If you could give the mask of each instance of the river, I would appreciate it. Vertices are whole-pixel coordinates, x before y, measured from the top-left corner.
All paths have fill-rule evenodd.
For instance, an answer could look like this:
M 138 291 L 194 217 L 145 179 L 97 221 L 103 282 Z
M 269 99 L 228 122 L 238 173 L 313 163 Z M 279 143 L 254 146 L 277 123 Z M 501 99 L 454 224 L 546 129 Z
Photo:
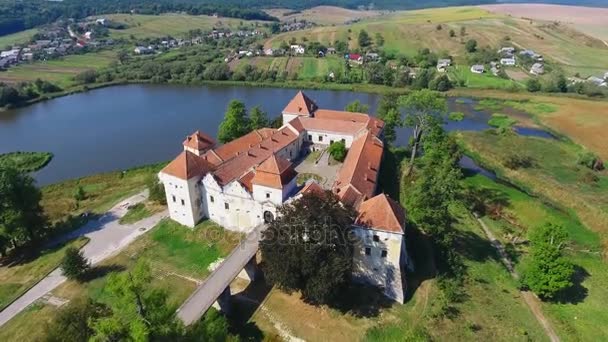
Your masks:
M 192 87 L 168 85 L 124 85 L 89 91 L 55 99 L 30 106 L 0 113 L 0 153 L 15 151 L 47 151 L 55 154 L 50 164 L 34 175 L 40 186 L 102 172 L 127 169 L 136 166 L 170 160 L 182 149 L 181 143 L 185 136 L 198 129 L 215 136 L 229 100 L 236 99 L 243 101 L 248 108 L 258 105 L 272 118 L 278 116 L 286 104 L 297 93 L 295 89 L 210 86 Z M 376 94 L 323 90 L 305 90 L 307 94 L 322 108 L 342 110 L 348 103 L 357 100 L 370 106 L 370 112 L 374 114 L 381 96 Z M 450 111 L 463 111 L 466 115 L 464 121 L 446 123 L 447 130 L 482 130 L 488 128 L 487 121 L 490 114 L 474 110 L 474 102 L 449 100 Z M 410 129 L 404 128 L 398 131 L 398 144 L 408 144 Z

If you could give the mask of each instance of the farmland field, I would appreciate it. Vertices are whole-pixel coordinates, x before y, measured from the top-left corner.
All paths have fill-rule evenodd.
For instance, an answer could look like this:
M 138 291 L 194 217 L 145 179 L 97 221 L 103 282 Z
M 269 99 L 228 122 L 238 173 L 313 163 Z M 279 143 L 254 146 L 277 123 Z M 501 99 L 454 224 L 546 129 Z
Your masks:
M 297 13 L 290 9 L 271 9 L 264 11 L 267 13 L 277 18 L 282 21 L 288 22 L 304 20 L 321 25 L 343 24 L 347 21 L 358 19 L 367 18 L 381 15 L 381 12 L 377 11 L 365 11 L 355 10 L 332 6 L 319 6 L 302 10 Z
M 23 81 L 32 81 L 38 78 L 50 81 L 58 85 L 63 88 L 68 87 L 74 84 L 73 77 L 83 71 L 91 69 L 96 69 L 108 66 L 111 62 L 115 60 L 116 52 L 112 51 L 101 51 L 101 52 L 82 54 L 84 55 L 70 55 L 60 59 L 18 65 L 0 73 L 0 81 L 8 83 L 13 83 Z
M 30 29 L 7 35 L 0 36 L 0 50 L 10 46 L 14 44 L 22 44 L 30 40 L 34 34 L 38 32 L 38 29 Z
M 118 14 L 113 14 L 105 17 L 113 21 L 126 24 L 128 27 L 122 30 L 110 30 L 112 38 L 128 38 L 132 35 L 138 38 L 144 38 L 161 37 L 169 35 L 179 37 L 190 30 L 198 29 L 205 30 L 209 30 L 215 27 L 228 27 L 236 30 L 241 23 L 254 23 L 256 22 L 229 18 L 217 18 L 210 16 L 196 16 L 176 14 L 154 15 L 140 15 Z
M 420 49 L 427 47 L 436 52 L 446 51 L 455 58 L 457 63 L 465 63 L 464 43 L 471 38 L 477 40 L 479 46 L 488 46 L 496 48 L 506 39 L 510 40 L 509 44 L 521 49 L 526 48 L 533 49 L 571 74 L 578 72 L 584 76 L 604 73 L 607 66 L 605 62 L 608 58 L 608 46 L 600 40 L 583 34 L 566 25 L 541 21 L 533 21 L 509 17 L 497 14 L 475 7 L 455 7 L 445 8 L 397 12 L 393 14 L 370 18 L 348 26 L 339 26 L 319 27 L 303 31 L 284 33 L 271 38 L 266 42 L 266 46 L 277 46 L 283 41 L 289 41 L 293 36 L 300 42 L 304 36 L 309 40 L 316 40 L 330 46 L 337 40 L 348 41 L 351 48 L 358 48 L 357 38 L 360 31 L 364 29 L 373 37 L 380 32 L 385 39 L 384 48 L 386 52 L 399 53 L 412 56 Z M 463 26 L 466 34 L 461 36 L 460 31 Z M 450 29 L 456 33 L 453 38 L 449 34 Z

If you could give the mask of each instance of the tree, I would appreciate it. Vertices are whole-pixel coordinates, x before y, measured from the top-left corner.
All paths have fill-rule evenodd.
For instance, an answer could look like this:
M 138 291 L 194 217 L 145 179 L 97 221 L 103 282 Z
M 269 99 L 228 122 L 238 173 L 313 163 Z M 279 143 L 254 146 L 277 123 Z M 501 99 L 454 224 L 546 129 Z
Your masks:
M 449 34 L 450 37 L 455 37 L 456 35 L 454 30 L 452 29 L 450 29 Z
M 543 299 L 552 299 L 573 285 L 572 280 L 574 273 L 574 266 L 566 258 L 562 256 L 562 250 L 566 246 L 568 235 L 563 226 L 549 223 L 531 232 L 529 237 L 531 245 L 529 258 L 524 264 L 525 266 L 522 275 L 522 284 L 527 287 Z
M 212 307 L 211 307 L 198 322 L 197 322 L 189 329 L 188 334 L 189 340 L 196 341 L 223 342 L 233 340 L 239 340 L 229 334 L 229 323 L 226 318 L 219 311 Z
M 453 86 L 448 76 L 444 74 L 443 74 L 429 82 L 429 89 L 438 91 L 443 92 L 450 90 Z
M 345 110 L 346 111 L 360 113 L 367 113 L 369 110 L 369 106 L 365 104 L 363 104 L 358 100 L 356 100 L 346 105 Z
M 122 273 L 111 273 L 104 289 L 113 299 L 110 304 L 111 314 L 106 317 L 102 317 L 92 321 L 91 326 L 94 331 L 94 337 L 90 340 L 97 341 L 132 340 L 136 341 L 161 340 L 171 341 L 176 339 L 184 333 L 182 327 L 178 322 L 175 315 L 175 308 L 167 302 L 168 295 L 165 291 L 151 286 L 152 276 L 149 265 L 141 259 L 136 264 L 133 269 Z
M 470 53 L 472 53 L 476 51 L 477 49 L 477 41 L 473 39 L 469 39 L 466 43 L 465 46 L 466 51 Z
M 381 33 L 380 34 L 379 32 L 375 34 L 375 43 L 377 47 L 382 47 L 384 45 L 385 41 L 385 40 Z
M 80 250 L 74 247 L 69 247 L 65 252 L 64 258 L 63 258 L 60 266 L 62 270 L 64 275 L 69 279 L 75 280 L 82 281 L 84 277 L 90 269 L 89 263 Z
M 157 175 L 153 174 L 154 175 L 150 175 L 146 181 L 146 184 L 149 191 L 149 200 L 150 200 L 163 205 L 166 205 L 166 195 L 164 186 L 158 179 Z
M 328 149 L 328 153 L 332 156 L 333 159 L 340 162 L 344 161 L 345 157 L 346 157 L 347 151 L 345 144 L 346 143 L 342 141 L 338 141 L 331 144 Z
M 92 337 L 94 332 L 89 325 L 89 321 L 97 319 L 110 314 L 106 306 L 95 302 L 88 298 L 80 297 L 71 301 L 65 306 L 58 310 L 53 319 L 47 327 L 45 339 L 46 342 L 76 342 L 87 341 Z
M 263 234 L 260 247 L 265 263 L 265 274 L 271 282 L 286 291 L 301 291 L 304 300 L 316 304 L 330 303 L 351 280 L 353 256 L 353 243 L 351 235 L 351 227 L 355 217 L 355 212 L 350 206 L 342 204 L 337 197 L 330 192 L 322 194 L 305 193 L 300 199 L 279 208 L 278 218 L 274 220 Z
M 266 112 L 265 112 L 258 106 L 256 106 L 251 109 L 249 116 L 250 123 L 252 131 L 253 130 L 268 127 L 269 123 L 269 120 Z
M 86 193 L 84 189 L 81 185 L 78 185 L 76 189 L 74 190 L 73 197 L 77 202 L 84 200 L 86 197 Z
M 537 92 L 541 90 L 541 84 L 539 80 L 535 78 L 531 78 L 526 81 L 526 89 L 530 92 Z
M 377 117 L 384 121 L 384 140 L 387 142 L 392 144 L 396 139 L 397 135 L 396 132 L 396 128 L 400 127 L 403 125 L 399 108 L 399 94 L 388 94 L 384 95 L 380 101 L 377 111 Z
M 46 220 L 40 205 L 41 195 L 40 190 L 35 187 L 33 178 L 27 174 L 19 171 L 11 167 L 0 166 L 0 236 L 4 236 L 0 241 L 3 244 L 1 249 L 5 250 L 11 247 L 18 247 L 24 244 L 31 243 L 38 241 L 43 236 Z
M 412 138 L 413 142 L 410 163 L 406 172 L 406 176 L 410 174 L 413 168 L 415 159 L 417 154 L 417 149 L 424 131 L 432 125 L 436 121 L 435 117 L 446 113 L 447 109 L 446 99 L 437 92 L 425 89 L 415 91 L 406 96 L 400 98 L 401 105 L 405 107 L 406 115 L 404 123 L 407 127 L 413 128 L 413 134 Z
M 220 125 L 218 132 L 218 140 L 223 143 L 227 143 L 250 132 L 250 126 L 249 119 L 247 116 L 247 111 L 244 103 L 237 100 L 232 100 L 229 104 L 223 121 Z
M 466 34 L 466 27 L 462 26 L 460 29 L 460 36 L 465 36 Z
M 358 37 L 358 41 L 359 47 L 364 48 L 365 48 L 371 45 L 371 39 L 369 35 L 366 31 L 362 29 L 359 33 Z

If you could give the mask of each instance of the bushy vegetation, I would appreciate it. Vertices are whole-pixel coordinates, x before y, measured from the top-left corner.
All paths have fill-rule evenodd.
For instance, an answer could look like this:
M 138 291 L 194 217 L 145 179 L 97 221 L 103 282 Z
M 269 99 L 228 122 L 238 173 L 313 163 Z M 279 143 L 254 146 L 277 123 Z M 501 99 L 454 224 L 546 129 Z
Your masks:
M 47 165 L 53 158 L 53 154 L 48 152 L 10 152 L 12 153 L 0 154 L 0 167 L 12 167 L 17 169 L 23 172 L 30 172 L 37 171 L 41 169 Z
M 73 247 L 69 247 L 65 252 L 65 254 L 60 266 L 64 275 L 69 279 L 80 281 L 82 281 L 87 273 L 90 269 L 90 266 L 87 260 L 79 249 Z
M 503 161 L 503 165 L 508 168 L 514 170 L 521 168 L 528 168 L 532 167 L 534 162 L 532 158 L 524 153 L 526 151 L 519 151 L 521 152 L 516 152 L 509 154 L 505 157 Z
M 29 101 L 37 99 L 48 93 L 51 93 L 61 91 L 61 88 L 47 81 L 42 81 L 38 79 L 36 81 L 31 83 L 25 82 L 19 83 L 15 85 L 8 85 L 0 82 L 0 108 L 5 107 L 13 107 L 21 105 Z
M 341 141 L 338 141 L 331 144 L 328 149 L 328 152 L 333 159 L 340 162 L 343 162 L 346 157 L 347 153 L 347 148 L 346 150 L 345 142 Z
M 465 114 L 462 112 L 451 112 L 448 116 L 448 118 L 452 121 L 460 121 L 464 120 Z
M 518 122 L 505 114 L 495 113 L 494 113 L 488 122 L 488 126 L 489 125 L 496 128 L 505 130 L 510 128 Z

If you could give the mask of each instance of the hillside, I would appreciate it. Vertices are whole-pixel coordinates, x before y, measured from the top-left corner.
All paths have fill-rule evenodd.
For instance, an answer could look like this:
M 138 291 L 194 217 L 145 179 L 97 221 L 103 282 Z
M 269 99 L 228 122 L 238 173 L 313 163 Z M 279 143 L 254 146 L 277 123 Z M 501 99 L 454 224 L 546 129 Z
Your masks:
M 278 18 L 280 21 L 289 22 L 296 20 L 304 20 L 321 25 L 337 25 L 342 24 L 348 21 L 378 16 L 382 14 L 382 12 L 373 10 L 357 10 L 344 8 L 333 6 L 319 6 L 299 11 L 295 11 L 290 9 L 283 8 L 269 9 L 264 11 L 274 17 Z
M 521 49 L 533 49 L 564 69 L 569 74 L 579 73 L 582 75 L 603 74 L 607 66 L 605 61 L 608 60 L 608 47 L 602 41 L 579 32 L 566 25 L 552 22 L 526 20 L 493 13 L 483 9 L 474 7 L 453 7 L 445 8 L 409 11 L 401 11 L 388 15 L 366 19 L 348 26 L 319 27 L 308 30 L 282 34 L 267 40 L 266 46 L 279 46 L 282 41 L 289 41 L 293 36 L 300 42 L 304 36 L 310 41 L 317 41 L 330 46 L 337 40 L 348 41 L 350 48 L 358 48 L 357 39 L 360 30 L 366 30 L 372 38 L 377 33 L 382 34 L 385 40 L 383 49 L 387 52 L 412 56 L 421 48 L 428 48 L 437 52 L 445 51 L 454 57 L 457 62 L 463 62 L 465 53 L 464 44 L 469 39 L 476 39 L 479 46 L 489 46 L 496 49 L 507 37 L 511 40 L 509 44 Z M 462 37 L 459 33 L 463 26 L 467 33 Z M 453 38 L 448 34 L 452 29 L 457 33 Z

